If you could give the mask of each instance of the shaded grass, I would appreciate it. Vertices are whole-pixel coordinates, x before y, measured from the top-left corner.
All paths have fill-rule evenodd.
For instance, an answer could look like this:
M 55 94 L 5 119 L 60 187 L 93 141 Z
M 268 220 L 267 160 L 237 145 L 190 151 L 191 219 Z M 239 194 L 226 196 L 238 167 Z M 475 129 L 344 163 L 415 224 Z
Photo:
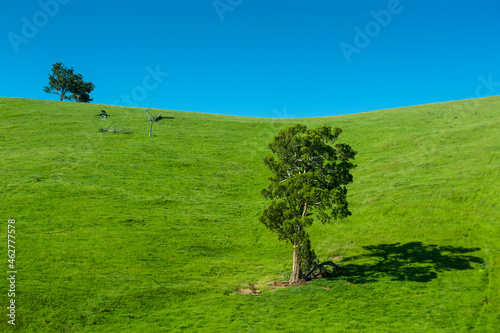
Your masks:
M 149 124 L 142 109 L 18 99 L 0 98 L 0 142 L 2 146 L 0 212 L 3 219 L 16 218 L 18 279 L 16 296 L 18 321 L 16 329 L 26 332 L 64 331 L 111 332 L 136 331 L 281 331 L 459 332 L 463 331 L 494 332 L 500 324 L 498 261 L 499 251 L 498 206 L 500 98 L 491 96 L 471 104 L 466 101 L 437 104 L 335 117 L 300 119 L 309 127 L 326 124 L 343 128 L 342 139 L 358 151 L 354 183 L 349 188 L 349 201 L 353 217 L 326 225 L 316 224 L 311 227 L 312 245 L 322 259 L 337 258 L 344 268 L 338 276 L 299 287 L 271 292 L 266 283 L 287 279 L 291 269 L 291 249 L 280 242 L 257 221 L 265 203 L 259 194 L 269 176 L 261 160 L 268 154 L 267 144 L 278 131 L 299 121 L 290 119 L 258 119 L 169 111 L 175 117 L 153 124 L 153 137 L 148 137 Z M 263 293 L 258 296 L 232 294 L 243 283 L 255 283 Z M 99 127 L 131 128 L 133 134 L 98 133 Z M 103 108 L 112 116 L 107 121 L 95 116 Z M 1 304 L 8 304 L 6 293 L 2 293 Z

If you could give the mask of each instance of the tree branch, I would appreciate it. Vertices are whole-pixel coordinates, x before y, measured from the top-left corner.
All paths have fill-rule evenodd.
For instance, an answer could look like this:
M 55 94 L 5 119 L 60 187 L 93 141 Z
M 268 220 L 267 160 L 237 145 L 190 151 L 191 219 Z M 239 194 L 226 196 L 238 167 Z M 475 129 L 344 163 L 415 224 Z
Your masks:
M 306 202 L 304 208 L 302 215 L 302 219 L 304 217 L 306 213 L 308 208 L 308 204 Z

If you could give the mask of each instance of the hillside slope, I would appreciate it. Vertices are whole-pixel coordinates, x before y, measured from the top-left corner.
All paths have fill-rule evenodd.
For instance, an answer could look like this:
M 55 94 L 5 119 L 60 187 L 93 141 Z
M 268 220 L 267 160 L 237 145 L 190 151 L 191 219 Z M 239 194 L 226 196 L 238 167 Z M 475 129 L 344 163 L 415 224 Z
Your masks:
M 280 331 L 455 332 L 496 332 L 500 326 L 500 242 L 499 210 L 500 96 L 480 99 L 435 104 L 333 117 L 298 119 L 260 119 L 160 110 L 154 112 L 172 116 L 153 125 L 153 137 L 148 137 L 149 126 L 144 109 L 8 98 L 0 98 L 0 141 L 2 148 L 0 192 L 1 238 L 7 247 L 7 219 L 16 219 L 16 329 L 25 332 L 95 332 Z M 279 130 L 298 122 L 313 127 L 325 124 L 343 128 L 342 140 L 357 150 L 355 177 L 348 196 L 353 215 L 349 219 L 311 227 L 312 244 L 321 259 L 334 259 L 345 268 L 334 278 L 317 280 L 305 286 L 274 291 L 266 284 L 286 279 L 291 270 L 291 249 L 257 221 L 266 201 L 259 195 L 269 176 L 261 160 L 268 154 L 267 144 Z M 258 296 L 234 294 L 243 283 L 254 283 L 263 293 Z M 98 128 L 127 127 L 133 134 L 100 133 Z M 5 310 L 9 301 L 6 283 L 0 298 Z M 96 116 L 102 108 L 111 116 L 107 121 Z M 4 318 L 0 324 L 3 331 L 9 325 Z

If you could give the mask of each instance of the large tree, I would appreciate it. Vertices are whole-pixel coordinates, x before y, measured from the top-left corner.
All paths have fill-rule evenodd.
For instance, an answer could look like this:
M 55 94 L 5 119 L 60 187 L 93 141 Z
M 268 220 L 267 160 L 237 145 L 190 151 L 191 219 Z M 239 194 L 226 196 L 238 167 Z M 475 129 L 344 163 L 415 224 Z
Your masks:
M 263 161 L 272 173 L 269 186 L 262 190 L 262 195 L 271 201 L 260 217 L 260 221 L 269 229 L 277 234 L 280 240 L 285 240 L 291 243 L 293 247 L 293 268 L 289 283 L 293 284 L 299 282 L 301 275 L 301 262 L 311 261 L 315 255 L 311 248 L 307 228 L 317 219 L 324 223 L 351 215 L 348 206 L 346 185 L 352 182 L 353 178 L 350 172 L 355 166 L 352 161 L 357 153 L 348 145 L 337 141 L 342 129 L 324 126 L 308 130 L 306 126 L 299 124 L 280 131 L 269 146 L 274 155 L 266 157 Z
M 92 101 L 89 94 L 96 88 L 92 82 L 85 82 L 82 75 L 75 73 L 73 68 L 66 68 L 63 63 L 59 62 L 53 65 L 51 74 L 49 74 L 49 84 L 43 88 L 45 92 L 55 94 L 60 96 L 60 101 L 63 101 L 63 99 L 72 100 L 85 103 Z

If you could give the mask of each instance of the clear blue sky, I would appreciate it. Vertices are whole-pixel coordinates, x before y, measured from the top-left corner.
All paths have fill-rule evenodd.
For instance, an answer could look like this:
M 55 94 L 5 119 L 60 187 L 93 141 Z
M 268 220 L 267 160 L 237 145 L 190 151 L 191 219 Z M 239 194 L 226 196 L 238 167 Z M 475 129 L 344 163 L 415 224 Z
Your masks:
M 395 0 L 310 0 L 306 1 L 248 0 L 144 0 L 140 1 L 72 0 L 2 1 L 0 16 L 1 43 L 0 80 L 0 96 L 58 100 L 57 96 L 43 92 L 52 64 L 62 62 L 97 86 L 92 94 L 94 104 L 135 105 L 146 108 L 154 98 L 153 107 L 189 111 L 260 117 L 305 117 L 343 114 L 500 94 L 500 0 L 469 1 Z

